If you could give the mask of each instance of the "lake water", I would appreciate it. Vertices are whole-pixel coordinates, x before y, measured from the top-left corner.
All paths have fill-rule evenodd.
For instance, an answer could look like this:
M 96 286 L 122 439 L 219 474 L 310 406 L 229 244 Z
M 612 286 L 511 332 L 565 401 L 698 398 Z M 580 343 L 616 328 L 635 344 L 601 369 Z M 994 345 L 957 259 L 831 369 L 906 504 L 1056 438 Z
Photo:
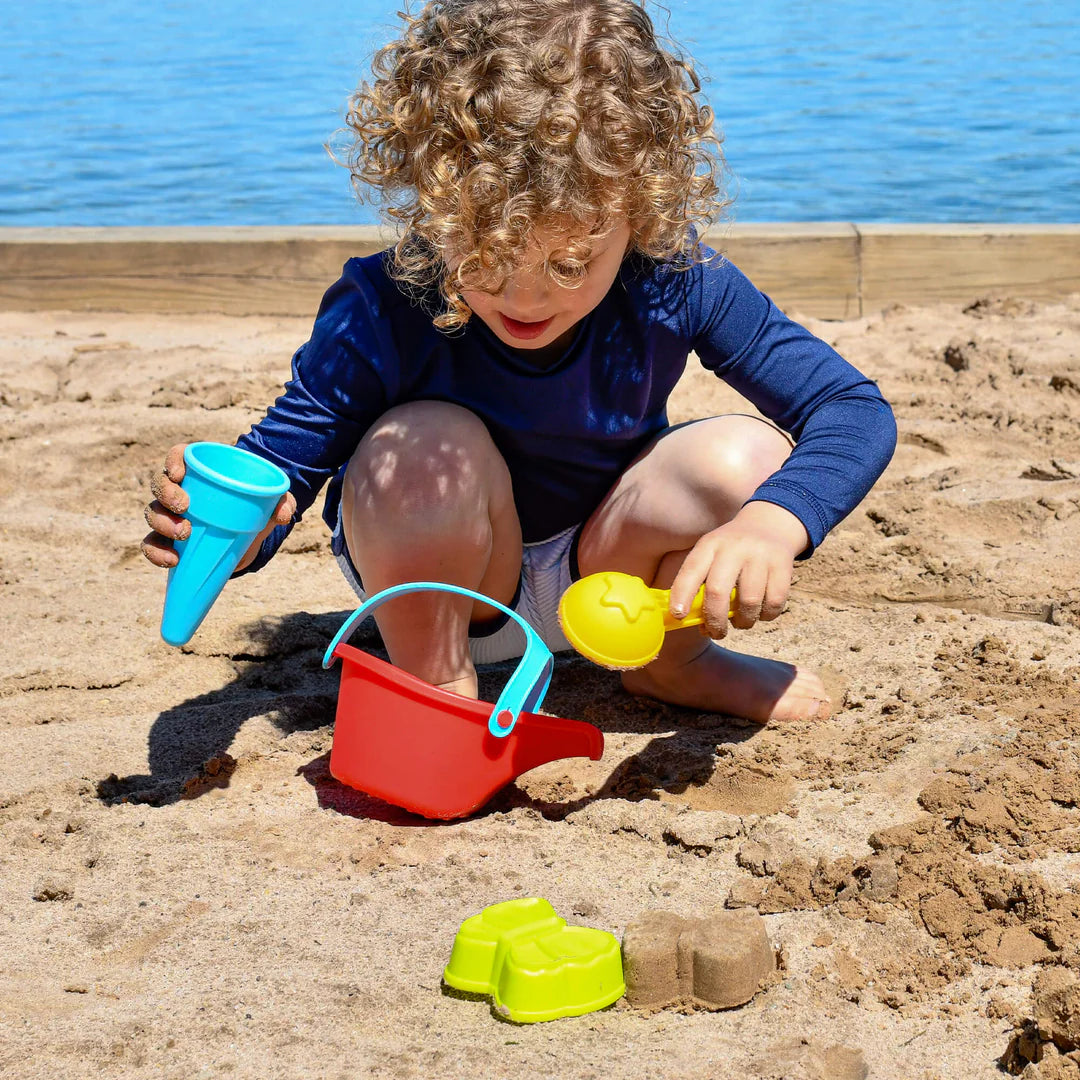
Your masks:
M 696 59 L 723 132 L 736 200 L 734 216 L 741 221 L 1058 222 L 1080 220 L 1080 11 L 1074 2 L 1021 0 L 871 2 L 867 0 L 756 0 L 737 4 L 672 0 L 668 30 Z M 9 0 L 0 9 L 0 225 L 357 224 L 377 221 L 376 210 L 353 200 L 345 170 L 331 162 L 322 146 L 340 124 L 346 97 L 365 72 L 373 50 L 394 35 L 396 3 L 328 0 L 201 0 Z

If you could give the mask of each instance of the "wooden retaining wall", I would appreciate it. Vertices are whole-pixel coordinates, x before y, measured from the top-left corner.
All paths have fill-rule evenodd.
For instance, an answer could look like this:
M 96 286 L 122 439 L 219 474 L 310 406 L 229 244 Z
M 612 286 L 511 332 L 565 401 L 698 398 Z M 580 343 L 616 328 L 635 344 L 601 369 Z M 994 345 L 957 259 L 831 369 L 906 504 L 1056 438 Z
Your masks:
M 337 277 L 346 258 L 378 252 L 392 242 L 392 236 L 375 227 L 312 226 L 301 227 L 0 228 L 0 310 L 98 310 L 313 315 L 324 290 Z M 966 302 L 988 294 L 1047 300 L 1080 291 L 1080 225 L 890 225 L 841 223 L 741 224 L 706 236 L 788 311 L 832 320 L 855 317 L 893 303 Z

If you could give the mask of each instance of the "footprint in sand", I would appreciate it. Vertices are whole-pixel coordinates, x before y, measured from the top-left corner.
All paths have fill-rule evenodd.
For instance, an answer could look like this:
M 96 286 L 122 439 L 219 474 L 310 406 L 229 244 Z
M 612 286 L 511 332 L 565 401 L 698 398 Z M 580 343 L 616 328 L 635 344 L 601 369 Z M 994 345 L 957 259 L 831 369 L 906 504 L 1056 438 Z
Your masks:
M 691 785 L 678 792 L 663 791 L 659 794 L 662 801 L 678 803 L 696 810 L 721 811 L 739 816 L 776 814 L 786 806 L 794 794 L 795 786 L 790 776 L 780 771 L 772 771 L 756 764 L 721 760 L 705 784 Z

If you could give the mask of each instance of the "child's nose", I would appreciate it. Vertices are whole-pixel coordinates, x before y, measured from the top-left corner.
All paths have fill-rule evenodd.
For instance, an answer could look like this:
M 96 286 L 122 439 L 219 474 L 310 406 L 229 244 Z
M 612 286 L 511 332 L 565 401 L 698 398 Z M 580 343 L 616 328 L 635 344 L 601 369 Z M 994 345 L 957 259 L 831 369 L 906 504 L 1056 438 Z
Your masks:
M 550 280 L 546 273 L 524 273 L 519 271 L 510 277 L 505 284 L 504 299 L 522 309 L 522 313 L 527 313 L 530 309 L 538 308 L 548 299 L 550 292 Z

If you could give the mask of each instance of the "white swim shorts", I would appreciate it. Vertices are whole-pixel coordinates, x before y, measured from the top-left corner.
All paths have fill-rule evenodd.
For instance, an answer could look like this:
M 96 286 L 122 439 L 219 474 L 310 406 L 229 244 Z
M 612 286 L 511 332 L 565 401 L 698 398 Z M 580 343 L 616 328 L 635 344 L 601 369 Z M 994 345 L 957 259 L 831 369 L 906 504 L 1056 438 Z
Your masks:
M 510 607 L 529 623 L 553 653 L 572 649 L 558 622 L 558 603 L 563 593 L 578 576 L 576 553 L 580 526 L 573 526 L 546 540 L 524 545 L 521 573 L 517 590 Z M 469 636 L 470 653 L 475 664 L 492 663 L 521 656 L 525 646 L 524 632 L 509 616 L 501 615 L 484 627 L 482 633 Z M 346 579 L 361 600 L 367 597 L 346 547 L 336 559 Z

